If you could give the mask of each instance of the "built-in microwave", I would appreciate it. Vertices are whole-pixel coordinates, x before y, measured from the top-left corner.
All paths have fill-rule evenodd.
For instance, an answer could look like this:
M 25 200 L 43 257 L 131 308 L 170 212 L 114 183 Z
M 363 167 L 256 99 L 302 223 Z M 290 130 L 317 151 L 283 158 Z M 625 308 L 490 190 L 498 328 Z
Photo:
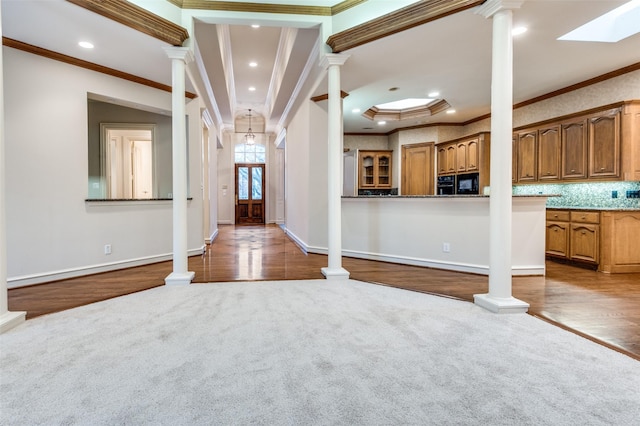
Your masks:
M 456 176 L 456 194 L 479 194 L 479 173 L 471 173 L 467 174 L 460 174 Z

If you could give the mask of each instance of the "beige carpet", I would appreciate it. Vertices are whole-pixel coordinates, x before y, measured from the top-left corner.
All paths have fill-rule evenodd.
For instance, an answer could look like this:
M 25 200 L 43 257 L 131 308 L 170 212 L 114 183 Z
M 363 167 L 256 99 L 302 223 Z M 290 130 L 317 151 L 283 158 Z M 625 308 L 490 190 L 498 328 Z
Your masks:
M 316 280 L 308 281 L 205 284 L 154 289 L 34 319 L 0 336 L 0 423 L 4 425 L 149 425 L 635 425 L 640 417 L 640 363 L 527 315 L 494 315 L 469 303 L 355 281 L 339 284 Z

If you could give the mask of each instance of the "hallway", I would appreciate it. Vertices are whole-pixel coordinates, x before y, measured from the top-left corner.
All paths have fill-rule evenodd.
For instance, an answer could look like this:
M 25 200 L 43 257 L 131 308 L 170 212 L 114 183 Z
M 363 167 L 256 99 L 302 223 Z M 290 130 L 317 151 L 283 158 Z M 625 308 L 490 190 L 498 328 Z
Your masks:
M 547 261 L 547 277 L 516 277 L 513 281 L 513 296 L 531 304 L 529 313 L 640 360 L 640 274 L 604 274 Z M 196 272 L 194 283 L 241 281 L 323 279 L 320 268 L 326 266 L 327 256 L 314 254 L 305 255 L 277 225 L 236 227 L 229 225 L 219 226 L 219 235 L 204 255 L 189 258 L 189 270 Z M 172 266 L 169 261 L 135 268 L 9 290 L 9 308 L 13 311 L 26 311 L 29 318 L 143 290 L 162 285 Z M 350 258 L 343 258 L 343 265 L 351 274 L 352 279 L 471 301 L 474 294 L 487 292 L 488 280 L 485 276 Z

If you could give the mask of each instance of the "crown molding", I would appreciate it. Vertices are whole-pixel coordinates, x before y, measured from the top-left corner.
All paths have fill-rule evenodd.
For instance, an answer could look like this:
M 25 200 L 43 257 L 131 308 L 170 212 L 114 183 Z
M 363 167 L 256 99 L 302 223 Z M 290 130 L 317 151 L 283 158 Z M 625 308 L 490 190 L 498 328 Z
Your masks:
M 2 44 L 5 46 L 54 60 L 112 76 L 150 87 L 168 92 L 172 92 L 172 87 L 167 85 L 150 80 L 124 72 L 69 56 L 12 39 L 4 37 L 2 37 Z M 189 92 L 185 92 L 185 98 L 194 99 L 197 95 Z
M 328 100 L 328 94 L 323 94 L 321 95 L 315 96 L 310 98 L 311 101 L 314 102 L 318 102 L 326 100 Z M 348 93 L 341 90 L 341 98 L 343 99 L 349 95 Z
M 125 0 L 65 0 L 69 2 L 98 14 L 174 46 L 182 46 L 183 42 L 190 37 L 186 29 Z
M 386 121 L 398 121 L 428 117 L 435 115 L 449 108 L 450 106 L 446 100 L 442 99 L 430 103 L 430 104 L 409 108 L 399 110 L 395 109 L 382 109 L 374 106 L 365 111 L 362 115 L 370 120 L 375 121 L 381 120 Z
M 269 4 L 249 2 L 219 1 L 215 0 L 166 0 L 183 9 L 193 9 L 251 13 L 263 13 L 284 14 L 301 15 L 324 16 L 332 16 L 336 15 L 365 2 L 369 0 L 344 0 L 331 7 L 291 5 L 277 4 Z
M 331 35 L 326 42 L 332 49 L 333 53 L 338 53 L 406 30 L 482 4 L 486 0 L 423 0 L 383 16 L 374 19 L 344 31 Z

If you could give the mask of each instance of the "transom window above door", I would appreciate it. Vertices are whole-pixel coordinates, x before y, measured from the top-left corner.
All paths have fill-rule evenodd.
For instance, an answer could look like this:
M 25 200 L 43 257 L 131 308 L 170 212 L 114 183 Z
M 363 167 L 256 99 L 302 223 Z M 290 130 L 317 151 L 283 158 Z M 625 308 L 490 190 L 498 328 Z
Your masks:
M 265 145 L 259 144 L 248 144 L 244 143 L 242 144 L 237 144 L 235 147 L 235 163 L 266 163 L 266 149 Z

